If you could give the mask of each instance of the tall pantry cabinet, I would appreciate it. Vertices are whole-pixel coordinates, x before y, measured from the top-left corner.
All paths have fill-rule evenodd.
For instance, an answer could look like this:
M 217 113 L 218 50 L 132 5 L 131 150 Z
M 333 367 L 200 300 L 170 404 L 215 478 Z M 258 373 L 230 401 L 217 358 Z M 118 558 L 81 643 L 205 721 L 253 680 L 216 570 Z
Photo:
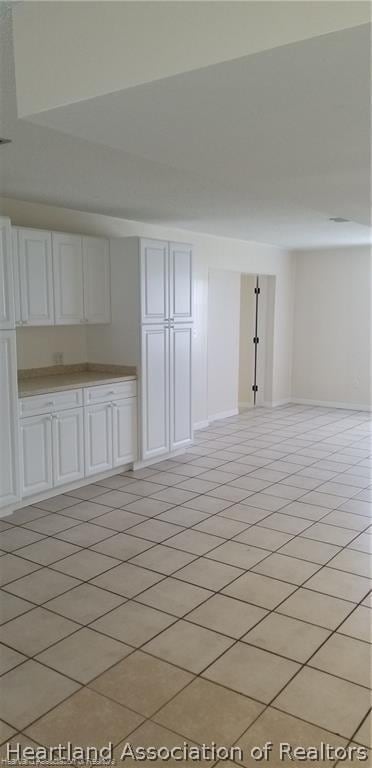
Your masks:
M 13 293 L 13 283 L 11 233 L 10 220 L 0 217 L 0 509 L 16 502 L 19 498 L 19 464 L 18 441 L 17 409 L 18 405 L 17 396 L 17 372 L 16 349 L 15 316 Z
M 147 462 L 157 457 L 185 448 L 192 441 L 192 358 L 193 302 L 192 249 L 189 244 L 144 239 L 135 237 L 111 240 L 112 298 L 113 322 L 122 358 L 137 366 L 139 378 L 140 461 Z

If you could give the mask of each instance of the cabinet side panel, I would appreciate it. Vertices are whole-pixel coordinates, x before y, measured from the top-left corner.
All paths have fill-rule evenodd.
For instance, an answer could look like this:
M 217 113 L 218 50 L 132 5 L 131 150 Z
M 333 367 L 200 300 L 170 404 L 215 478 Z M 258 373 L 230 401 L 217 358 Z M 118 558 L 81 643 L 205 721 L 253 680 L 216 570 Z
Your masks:
M 11 245 L 11 230 L 9 220 L 0 218 L 0 329 L 11 329 L 15 327 L 14 299 L 13 290 L 12 248 Z
M 16 348 L 15 331 L 0 331 L 0 507 L 4 507 L 16 501 L 19 497 L 19 464 L 18 441 L 17 400 L 16 357 Z
M 21 294 L 20 277 L 19 258 L 18 235 L 18 230 L 12 227 L 12 253 L 13 269 L 14 291 L 15 322 L 16 327 L 21 324 Z

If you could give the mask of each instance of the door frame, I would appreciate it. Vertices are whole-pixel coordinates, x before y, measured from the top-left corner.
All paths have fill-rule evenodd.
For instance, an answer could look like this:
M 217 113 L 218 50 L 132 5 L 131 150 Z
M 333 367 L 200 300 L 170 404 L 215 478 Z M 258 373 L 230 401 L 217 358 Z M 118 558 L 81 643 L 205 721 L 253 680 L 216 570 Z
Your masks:
M 258 337 L 259 341 L 255 344 L 252 338 L 252 354 L 257 357 L 254 362 L 252 388 L 256 382 L 257 387 L 256 398 L 252 397 L 252 403 L 239 403 L 239 408 L 248 408 L 257 406 L 272 406 L 273 355 L 274 339 L 274 319 L 275 299 L 276 279 L 274 275 L 250 273 L 243 272 L 240 276 L 247 275 L 256 279 L 256 287 L 260 292 L 256 296 L 254 337 Z
M 257 376 L 259 388 L 255 405 L 273 407 L 272 395 L 273 387 L 274 353 L 274 320 L 276 293 L 276 277 L 272 274 L 265 274 L 249 271 L 222 269 L 216 271 L 228 274 L 246 275 L 254 278 L 259 276 L 261 289 L 260 298 L 259 325 L 259 335 L 260 339 L 258 355 L 258 371 Z M 209 320 L 207 319 L 208 330 L 206 342 L 207 412 L 207 420 L 203 426 L 216 420 L 236 415 L 241 407 L 253 407 L 253 404 L 238 403 L 238 385 L 236 399 L 235 408 L 215 415 L 211 412 L 209 371 L 210 340 L 209 335 Z M 210 297 L 210 272 L 215 268 L 208 268 L 207 318 L 209 317 Z M 253 336 L 252 338 L 252 354 L 253 352 Z M 261 387 L 259 381 L 262 381 Z

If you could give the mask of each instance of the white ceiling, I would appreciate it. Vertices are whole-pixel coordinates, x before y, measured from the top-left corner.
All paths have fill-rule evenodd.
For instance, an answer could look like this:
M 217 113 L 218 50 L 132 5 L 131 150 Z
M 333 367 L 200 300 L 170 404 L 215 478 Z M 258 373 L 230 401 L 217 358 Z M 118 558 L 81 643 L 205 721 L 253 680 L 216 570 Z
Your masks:
M 13 29 L 17 86 L 18 115 L 24 117 L 46 110 L 216 64 L 229 61 L 261 51 L 369 22 L 371 18 L 371 3 L 361 0 L 324 0 L 320 2 L 283 0 L 217 1 L 193 0 L 187 2 L 135 1 L 66 2 L 33 0 L 13 3 Z
M 33 123 L 17 119 L 10 34 L 3 35 L 3 50 L 8 66 L 3 68 L 2 134 L 12 138 L 12 144 L 1 147 L 1 193 L 15 197 L 217 234 L 299 248 L 368 243 L 369 239 L 370 205 L 370 26 L 362 25 L 188 72 L 44 112 L 32 117 Z M 350 223 L 337 225 L 328 220 L 333 215 L 351 219 Z

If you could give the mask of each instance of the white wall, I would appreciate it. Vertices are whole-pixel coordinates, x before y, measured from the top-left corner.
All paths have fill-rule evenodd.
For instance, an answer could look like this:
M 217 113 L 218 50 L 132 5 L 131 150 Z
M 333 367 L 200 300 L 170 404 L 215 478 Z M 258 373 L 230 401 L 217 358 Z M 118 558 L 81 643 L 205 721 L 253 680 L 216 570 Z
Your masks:
M 61 326 L 59 327 L 33 327 L 17 328 L 17 363 L 19 369 L 27 369 L 55 365 L 54 354 L 63 354 L 63 364 L 69 364 L 88 361 L 87 340 L 87 329 L 76 326 Z
M 296 256 L 296 283 L 293 372 L 293 395 L 295 399 L 363 408 L 371 405 L 371 360 L 372 338 L 371 306 L 372 284 L 372 261 L 370 249 L 366 247 L 299 252 Z
M 187 231 L 56 207 L 5 198 L 0 201 L 0 210 L 11 219 L 14 225 L 46 228 L 69 232 L 114 237 L 122 237 L 134 235 L 192 242 L 195 247 L 194 269 L 195 287 L 194 315 L 195 319 L 193 356 L 194 376 L 193 394 L 194 420 L 196 424 L 206 422 L 208 413 L 207 370 L 208 366 L 207 347 L 208 274 L 211 268 L 247 273 L 275 275 L 276 281 L 273 342 L 275 354 L 272 388 L 272 401 L 276 403 L 289 399 L 291 394 L 293 287 L 293 254 L 269 245 L 215 237 Z M 120 359 L 111 362 L 126 363 Z
M 208 419 L 213 420 L 237 413 L 239 381 L 239 345 L 240 323 L 240 274 L 235 272 L 211 269 L 209 273 L 208 292 L 208 324 L 207 328 L 208 352 Z

